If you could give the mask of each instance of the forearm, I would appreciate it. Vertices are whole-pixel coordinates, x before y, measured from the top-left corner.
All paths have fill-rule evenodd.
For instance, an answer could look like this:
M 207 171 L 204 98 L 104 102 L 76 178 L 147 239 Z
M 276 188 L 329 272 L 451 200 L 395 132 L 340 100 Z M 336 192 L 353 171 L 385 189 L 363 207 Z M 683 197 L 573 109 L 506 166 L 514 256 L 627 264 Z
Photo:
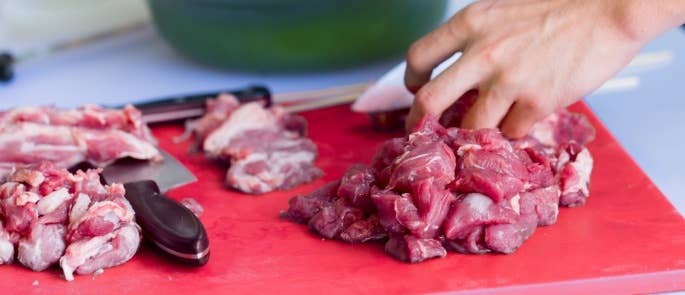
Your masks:
M 647 42 L 664 32 L 677 26 L 685 23 L 685 0 L 608 0 L 613 1 L 618 5 L 621 6 L 620 11 L 618 16 L 620 25 L 623 25 L 626 32 L 631 38 L 637 41 Z

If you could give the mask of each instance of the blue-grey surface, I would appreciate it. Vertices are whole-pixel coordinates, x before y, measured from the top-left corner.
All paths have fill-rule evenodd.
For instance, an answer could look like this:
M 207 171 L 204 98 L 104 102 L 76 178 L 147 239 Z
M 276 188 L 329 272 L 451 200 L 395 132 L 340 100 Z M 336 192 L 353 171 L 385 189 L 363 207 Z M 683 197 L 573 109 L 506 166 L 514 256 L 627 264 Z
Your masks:
M 620 78 L 639 79 L 639 85 L 625 90 L 599 92 L 587 98 L 589 104 L 624 147 L 675 206 L 682 215 L 685 210 L 685 31 L 678 29 L 669 32 L 652 42 L 642 51 L 643 55 L 655 57 L 652 61 L 645 61 L 643 65 L 630 66 L 617 76 Z

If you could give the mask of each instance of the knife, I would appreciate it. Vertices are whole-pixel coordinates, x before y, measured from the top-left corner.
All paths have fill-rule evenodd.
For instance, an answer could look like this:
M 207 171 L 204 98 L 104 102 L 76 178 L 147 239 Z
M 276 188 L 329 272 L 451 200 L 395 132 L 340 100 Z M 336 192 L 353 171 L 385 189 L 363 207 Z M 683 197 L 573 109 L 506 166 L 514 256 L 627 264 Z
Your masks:
M 242 88 L 227 90 L 190 94 L 172 96 L 132 105 L 142 112 L 142 121 L 149 124 L 181 122 L 185 120 L 200 117 L 206 112 L 205 106 L 207 98 L 214 98 L 223 93 L 229 93 L 235 96 L 240 103 L 256 101 L 262 101 L 266 107 L 274 105 L 276 101 L 284 101 L 278 104 L 289 112 L 300 112 L 353 102 L 368 86 L 367 82 L 351 85 L 299 92 L 273 94 L 268 87 L 261 85 L 252 85 Z
M 160 150 L 163 161 L 155 162 L 132 159 L 121 159 L 103 168 L 101 175 L 102 181 L 107 184 L 116 183 L 123 183 L 126 191 L 125 196 L 130 203 L 136 215 L 136 221 L 141 227 L 144 238 L 173 260 L 191 265 L 200 266 L 206 264 L 209 259 L 209 241 L 207 233 L 201 221 L 187 208 L 171 198 L 166 197 L 163 193 L 173 188 L 196 181 L 196 177 L 185 168 L 180 162 L 164 151 Z M 71 168 L 73 170 L 91 168 L 84 164 Z

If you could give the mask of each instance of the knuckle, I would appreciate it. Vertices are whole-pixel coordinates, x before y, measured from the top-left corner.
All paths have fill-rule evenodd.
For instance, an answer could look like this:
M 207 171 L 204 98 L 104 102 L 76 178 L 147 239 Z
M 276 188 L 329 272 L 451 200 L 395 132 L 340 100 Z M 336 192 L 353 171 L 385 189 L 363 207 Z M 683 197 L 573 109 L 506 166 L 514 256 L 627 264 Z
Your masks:
M 477 4 L 476 3 L 469 5 L 462 9 L 459 13 L 455 15 L 455 21 L 449 23 L 452 23 L 452 29 L 458 29 L 465 30 L 468 32 L 474 32 L 478 26 L 478 20 L 480 16 L 480 10 Z
M 538 95 L 526 95 L 521 102 L 524 106 L 527 111 L 536 117 L 539 118 L 543 116 L 548 113 L 548 108 L 543 97 L 541 97 Z
M 522 80 L 521 75 L 518 74 L 514 72 L 509 71 L 505 71 L 499 75 L 498 81 L 499 87 L 504 87 L 510 89 L 517 89 L 522 87 Z
M 423 54 L 422 46 L 419 39 L 419 41 L 414 42 L 408 49 L 406 58 L 407 66 L 411 69 L 418 69 L 420 66 L 420 61 L 421 57 L 424 53 Z
M 424 107 L 424 109 L 431 104 L 435 97 L 434 92 L 431 86 L 430 85 L 426 85 L 420 89 L 416 94 L 415 99 L 419 106 Z

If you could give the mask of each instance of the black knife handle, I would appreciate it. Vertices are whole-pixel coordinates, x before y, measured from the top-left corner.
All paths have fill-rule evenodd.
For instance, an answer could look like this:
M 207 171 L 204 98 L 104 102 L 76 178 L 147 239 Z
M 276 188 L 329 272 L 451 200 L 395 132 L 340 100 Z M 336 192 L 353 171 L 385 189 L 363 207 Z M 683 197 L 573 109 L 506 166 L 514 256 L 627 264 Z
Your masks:
M 197 217 L 188 209 L 179 203 L 161 194 L 158 187 L 154 181 L 146 180 L 124 184 L 127 198 L 136 213 L 136 220 L 143 232 L 143 236 L 165 254 L 177 261 L 187 264 L 198 266 L 206 264 L 209 258 L 209 241 L 205 228 Z
M 195 94 L 174 96 L 137 104 L 133 105 L 143 113 L 143 120 L 147 123 L 153 123 L 170 122 L 194 118 L 204 114 L 206 100 L 217 96 L 223 93 L 229 93 L 233 95 L 242 103 L 257 101 L 262 101 L 266 107 L 271 106 L 272 102 L 272 96 L 270 91 L 266 86 L 254 85 L 239 89 L 226 90 Z
M 6 52 L 2 52 L 1 54 L 0 52 L 0 82 L 8 82 L 13 79 L 14 73 L 14 62 L 15 62 L 14 58 L 11 54 Z

